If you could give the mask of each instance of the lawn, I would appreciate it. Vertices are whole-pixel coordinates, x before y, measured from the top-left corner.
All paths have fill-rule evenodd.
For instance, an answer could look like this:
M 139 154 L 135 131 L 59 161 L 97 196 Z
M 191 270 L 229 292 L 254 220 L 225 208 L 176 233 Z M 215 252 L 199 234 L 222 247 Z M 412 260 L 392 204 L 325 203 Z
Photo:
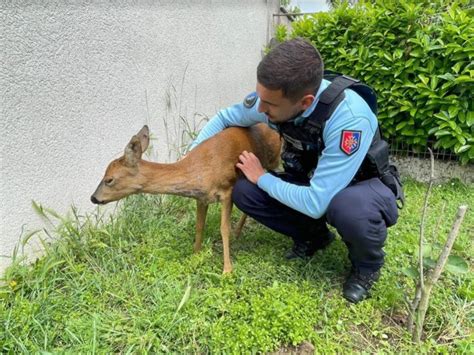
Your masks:
M 407 204 L 396 226 L 390 229 L 386 248 L 387 256 L 381 279 L 373 290 L 371 298 L 357 305 L 348 304 L 341 296 L 342 284 L 349 267 L 346 249 L 340 238 L 323 252 L 318 252 L 312 259 L 289 262 L 284 259 L 284 254 L 291 244 L 288 239 L 251 221 L 247 223 L 240 239 L 232 240 L 231 249 L 234 271 L 230 276 L 222 276 L 222 247 L 219 231 L 219 211 L 217 205 L 210 209 L 202 253 L 193 254 L 195 206 L 193 201 L 181 198 L 163 198 L 152 196 L 135 196 L 120 203 L 120 211 L 110 218 L 100 215 L 74 216 L 67 219 L 58 231 L 58 241 L 49 246 L 46 255 L 28 267 L 16 262 L 4 275 L 4 285 L 0 289 L 0 352 L 49 352 L 96 353 L 112 352 L 129 353 L 154 352 L 199 353 L 220 352 L 243 353 L 301 349 L 301 343 L 319 353 L 374 352 L 474 352 L 473 321 L 474 286 L 472 273 L 457 275 L 444 273 L 434 290 L 425 325 L 425 338 L 421 345 L 413 345 L 405 328 L 406 310 L 405 296 L 413 297 L 414 283 L 401 271 L 415 261 L 420 219 L 426 185 L 406 181 Z M 433 230 L 439 231 L 440 243 L 445 240 L 458 205 L 474 201 L 474 190 L 457 182 L 435 186 L 430 203 L 426 237 L 433 246 Z M 472 264 L 474 254 L 472 241 L 474 217 L 471 204 L 453 252 Z M 436 225 L 442 211 L 441 224 Z M 238 219 L 239 213 L 235 211 L 234 220 Z

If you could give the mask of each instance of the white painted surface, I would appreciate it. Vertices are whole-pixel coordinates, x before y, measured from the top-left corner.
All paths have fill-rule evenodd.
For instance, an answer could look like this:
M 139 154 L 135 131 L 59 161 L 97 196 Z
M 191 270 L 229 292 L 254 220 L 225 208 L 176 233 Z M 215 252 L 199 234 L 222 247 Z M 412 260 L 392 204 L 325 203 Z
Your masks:
M 183 128 L 179 116 L 197 124 L 202 115 L 212 116 L 221 108 L 239 101 L 255 87 L 255 69 L 261 58 L 261 51 L 270 34 L 271 15 L 277 11 L 278 0 L 262 0 L 102 1 L 2 1 L 0 5 L 0 34 L 1 56 L 0 76 L 1 108 L 0 135 L 1 139 L 0 232 L 0 272 L 8 265 L 10 256 L 23 231 L 40 229 L 45 225 L 34 213 L 30 202 L 34 200 L 63 214 L 74 204 L 83 213 L 94 209 L 89 199 L 100 179 L 108 162 L 120 154 L 131 136 L 146 122 L 157 139 L 153 144 L 155 150 L 154 159 L 162 161 L 170 159 L 169 149 L 181 144 L 179 131 Z

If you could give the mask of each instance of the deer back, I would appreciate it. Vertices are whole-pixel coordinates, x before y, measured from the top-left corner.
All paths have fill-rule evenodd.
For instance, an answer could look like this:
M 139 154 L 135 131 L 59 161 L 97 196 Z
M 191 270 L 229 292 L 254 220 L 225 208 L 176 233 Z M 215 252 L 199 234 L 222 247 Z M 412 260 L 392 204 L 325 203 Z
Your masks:
M 278 166 L 281 143 L 279 135 L 277 132 L 271 129 L 265 124 L 260 124 L 247 128 L 231 127 L 224 130 L 205 141 L 192 150 L 183 161 L 187 163 L 190 168 L 194 169 L 196 174 L 206 181 L 208 186 L 223 190 L 227 189 L 233 186 L 240 172 L 235 166 L 239 160 L 239 156 L 244 150 L 254 153 L 259 159 L 265 169 L 273 169 Z

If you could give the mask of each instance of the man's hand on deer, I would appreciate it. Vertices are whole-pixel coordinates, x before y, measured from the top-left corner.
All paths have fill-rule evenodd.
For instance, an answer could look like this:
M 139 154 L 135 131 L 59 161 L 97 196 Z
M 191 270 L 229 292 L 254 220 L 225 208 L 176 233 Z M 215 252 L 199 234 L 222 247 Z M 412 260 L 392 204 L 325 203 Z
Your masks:
M 244 174 L 248 180 L 257 185 L 258 178 L 263 175 L 267 172 L 263 169 L 259 159 L 251 152 L 243 151 L 239 157 L 240 162 L 236 164 L 236 167 L 240 169 Z

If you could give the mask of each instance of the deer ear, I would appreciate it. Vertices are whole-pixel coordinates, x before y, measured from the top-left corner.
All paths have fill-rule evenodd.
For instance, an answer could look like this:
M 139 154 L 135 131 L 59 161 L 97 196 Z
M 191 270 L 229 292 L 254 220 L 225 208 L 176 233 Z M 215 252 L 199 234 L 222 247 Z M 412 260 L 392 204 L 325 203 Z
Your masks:
M 136 136 L 138 136 L 140 140 L 141 145 L 141 149 L 142 153 L 146 151 L 148 147 L 149 143 L 149 129 L 147 125 L 144 125 L 142 129 L 138 132 Z
M 133 167 L 137 166 L 138 162 L 141 158 L 142 153 L 142 149 L 140 139 L 138 136 L 134 135 L 131 140 L 128 144 L 125 149 L 124 155 L 126 164 L 131 167 Z

